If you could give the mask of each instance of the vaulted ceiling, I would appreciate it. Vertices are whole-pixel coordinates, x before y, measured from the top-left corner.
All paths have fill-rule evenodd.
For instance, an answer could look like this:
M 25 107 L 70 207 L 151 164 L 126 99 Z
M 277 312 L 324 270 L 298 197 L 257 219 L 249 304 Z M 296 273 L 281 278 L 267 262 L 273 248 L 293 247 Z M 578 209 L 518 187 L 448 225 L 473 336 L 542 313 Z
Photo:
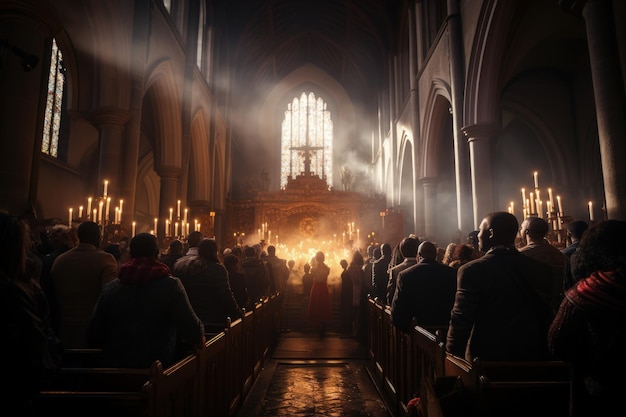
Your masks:
M 384 72 L 389 55 L 398 36 L 397 19 L 402 0 L 225 0 L 214 3 L 220 35 L 227 34 L 228 39 L 219 39 L 219 45 L 229 45 L 227 55 L 235 87 L 244 88 L 251 86 L 271 86 L 298 68 L 306 64 L 315 65 L 337 80 L 354 100 L 370 99 L 384 84 Z

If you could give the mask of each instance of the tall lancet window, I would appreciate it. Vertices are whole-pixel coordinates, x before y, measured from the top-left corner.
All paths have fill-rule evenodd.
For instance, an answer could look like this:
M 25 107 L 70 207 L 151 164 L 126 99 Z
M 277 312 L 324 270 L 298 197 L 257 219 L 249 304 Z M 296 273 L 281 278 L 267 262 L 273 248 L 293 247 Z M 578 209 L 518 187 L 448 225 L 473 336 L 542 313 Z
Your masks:
M 333 124 L 330 113 L 327 109 L 327 105 L 322 98 L 317 98 L 313 92 L 303 93 L 298 97 L 294 97 L 292 101 L 287 107 L 282 125 L 281 146 L 281 188 L 285 188 L 288 179 L 301 175 L 311 176 L 315 175 L 325 180 L 329 187 L 332 186 L 333 180 L 332 174 L 333 146 Z
M 55 158 L 59 157 L 59 138 L 61 130 L 62 115 L 64 103 L 66 78 L 65 75 L 66 72 L 61 51 L 58 47 L 55 38 L 52 39 L 51 58 L 47 88 L 47 96 L 44 117 L 44 125 L 41 151 Z

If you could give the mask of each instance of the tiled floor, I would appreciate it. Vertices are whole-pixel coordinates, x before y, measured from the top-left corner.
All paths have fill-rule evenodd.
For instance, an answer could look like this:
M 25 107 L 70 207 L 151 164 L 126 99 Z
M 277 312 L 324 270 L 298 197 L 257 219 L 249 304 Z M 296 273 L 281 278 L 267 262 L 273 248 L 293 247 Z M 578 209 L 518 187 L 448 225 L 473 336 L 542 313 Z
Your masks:
M 314 333 L 282 333 L 277 345 L 237 417 L 319 417 L 323 416 L 342 417 L 390 417 L 391 415 L 369 376 L 366 347 L 349 337 L 331 333 L 322 338 Z

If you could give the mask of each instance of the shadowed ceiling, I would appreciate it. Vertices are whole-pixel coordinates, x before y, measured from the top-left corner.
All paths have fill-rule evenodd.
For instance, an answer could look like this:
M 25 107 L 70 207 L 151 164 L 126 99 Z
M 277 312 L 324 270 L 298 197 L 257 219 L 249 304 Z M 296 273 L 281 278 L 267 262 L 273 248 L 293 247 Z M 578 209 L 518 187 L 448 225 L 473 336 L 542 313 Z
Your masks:
M 245 0 L 225 0 L 216 3 L 217 24 L 220 28 L 219 33 L 228 33 L 229 40 L 220 39 L 220 45 L 229 44 L 228 51 L 222 51 L 228 58 L 235 87 L 243 88 L 271 86 L 298 68 L 308 63 L 319 67 L 337 80 L 355 101 L 373 98 L 384 83 L 384 70 L 398 30 L 391 25 L 396 21 L 401 0 Z

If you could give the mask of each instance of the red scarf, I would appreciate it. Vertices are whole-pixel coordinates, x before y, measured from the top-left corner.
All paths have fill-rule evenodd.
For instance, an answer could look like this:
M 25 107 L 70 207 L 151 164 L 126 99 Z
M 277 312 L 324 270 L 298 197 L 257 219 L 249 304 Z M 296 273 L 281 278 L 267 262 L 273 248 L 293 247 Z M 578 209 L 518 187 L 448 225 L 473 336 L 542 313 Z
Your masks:
M 626 277 L 623 273 L 616 271 L 611 271 L 603 272 L 599 271 L 594 273 L 589 277 L 579 281 L 576 285 L 567 292 L 566 296 L 577 307 L 587 311 L 602 310 L 607 310 L 622 314 L 626 313 Z
M 120 266 L 118 274 L 121 283 L 127 285 L 137 285 L 150 282 L 162 277 L 166 277 L 171 275 L 170 271 L 167 265 L 151 257 L 132 258 L 130 261 Z

